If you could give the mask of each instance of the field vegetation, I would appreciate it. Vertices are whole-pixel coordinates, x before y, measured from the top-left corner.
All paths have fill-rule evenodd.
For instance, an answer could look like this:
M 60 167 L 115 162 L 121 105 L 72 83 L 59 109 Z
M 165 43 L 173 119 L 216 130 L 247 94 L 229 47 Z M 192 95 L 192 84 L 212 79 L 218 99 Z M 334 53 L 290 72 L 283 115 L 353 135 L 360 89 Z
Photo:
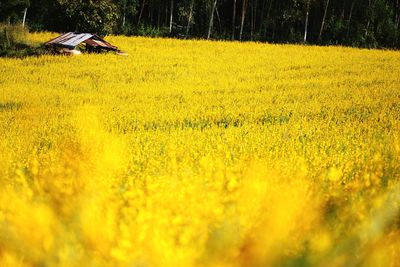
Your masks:
M 74 57 L 44 55 L 39 57 L 0 59 L 0 266 L 265 266 L 399 266 L 400 244 L 400 52 L 331 47 L 304 46 L 121 37 L 107 37 L 109 41 L 128 53 L 128 57 L 106 54 L 93 54 Z M 30 42 L 44 42 L 55 35 L 47 33 L 28 35 Z
M 46 53 L 45 49 L 41 45 L 41 43 L 33 42 L 28 39 L 28 30 L 20 25 L 12 25 L 4 24 L 0 23 L 0 57 L 18 57 L 20 58 L 30 56 L 37 56 Z

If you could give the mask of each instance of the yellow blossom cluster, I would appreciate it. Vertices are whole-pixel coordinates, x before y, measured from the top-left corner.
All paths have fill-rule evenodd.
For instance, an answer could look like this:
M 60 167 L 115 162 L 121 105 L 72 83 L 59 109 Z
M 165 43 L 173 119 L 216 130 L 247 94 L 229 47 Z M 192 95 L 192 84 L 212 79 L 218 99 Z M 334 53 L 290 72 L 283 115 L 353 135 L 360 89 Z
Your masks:
M 19 59 L 0 59 L 0 266 L 53 267 L 94 266 L 202 267 L 315 266 L 399 266 L 400 242 L 400 52 L 330 47 L 325 47 L 110 36 L 106 39 L 128 53 L 128 58 L 112 54 L 88 54 L 74 57 L 49 55 Z M 56 35 L 51 33 L 36 33 L 29 36 L 31 42 L 43 42 Z

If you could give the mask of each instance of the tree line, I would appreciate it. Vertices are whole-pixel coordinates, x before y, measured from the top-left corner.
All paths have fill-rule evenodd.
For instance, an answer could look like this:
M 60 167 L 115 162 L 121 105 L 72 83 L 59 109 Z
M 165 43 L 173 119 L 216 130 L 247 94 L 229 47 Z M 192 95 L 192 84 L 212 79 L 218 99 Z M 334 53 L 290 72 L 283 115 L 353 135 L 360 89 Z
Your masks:
M 304 43 L 328 45 L 346 45 L 362 47 L 377 47 L 400 48 L 400 0 L 30 0 L 0 0 L 0 20 L 6 23 L 24 23 L 33 31 L 45 30 L 61 32 L 70 31 L 80 31 L 93 32 L 100 35 L 115 34 L 160 36 L 170 36 L 182 38 L 196 38 L 242 40 L 250 40 L 275 43 Z

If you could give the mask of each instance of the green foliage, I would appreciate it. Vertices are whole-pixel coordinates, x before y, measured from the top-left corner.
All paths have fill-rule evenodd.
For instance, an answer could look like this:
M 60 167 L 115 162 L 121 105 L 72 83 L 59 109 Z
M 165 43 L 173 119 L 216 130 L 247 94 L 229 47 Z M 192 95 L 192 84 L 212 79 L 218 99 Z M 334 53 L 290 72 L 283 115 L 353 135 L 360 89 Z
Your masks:
M 0 57 L 21 57 L 44 54 L 45 52 L 44 48 L 40 47 L 36 47 L 26 41 L 28 30 L 19 25 L 14 25 L 0 24 Z
M 306 30 L 305 23 L 307 19 L 307 43 L 311 44 L 340 45 L 346 45 L 366 47 L 381 47 L 400 48 L 400 2 L 396 0 L 217 0 L 217 7 L 214 14 L 211 32 L 211 39 L 231 39 L 233 34 L 235 39 L 239 39 L 240 29 L 243 25 L 242 40 L 252 40 L 264 42 L 283 43 L 298 43 L 303 42 Z M 109 34 L 114 34 L 203 38 L 207 36 L 214 0 L 48 0 L 34 0 L 28 8 L 27 22 L 31 29 L 38 31 L 45 30 L 60 32 L 72 31 L 93 32 L 103 36 Z M 0 0 L 0 20 L 13 23 L 21 21 L 24 9 L 29 5 L 29 0 Z M 235 17 L 232 10 L 235 5 Z M 172 18 L 172 30 L 169 29 Z
M 372 32 L 373 32 L 377 44 L 381 44 L 384 43 L 394 47 L 396 40 L 396 27 L 393 20 L 391 19 L 393 16 L 393 11 L 390 6 L 386 1 L 380 0 L 374 2 L 373 10 L 372 11 L 374 15 L 373 17 L 374 21 Z
M 18 19 L 18 13 L 22 12 L 25 8 L 29 7 L 31 1 L 27 0 L 1 0 L 0 3 L 0 21 L 5 21 L 10 22 L 19 20 Z
M 156 27 L 144 25 L 145 24 L 140 24 L 134 31 L 133 33 L 136 35 L 147 36 L 151 37 L 164 36 L 168 36 L 169 32 L 169 29 L 167 28 L 160 28 L 160 29 Z
M 89 32 L 95 33 L 103 36 L 112 33 L 114 28 L 116 27 L 116 22 L 118 18 L 117 7 L 112 1 L 108 0 L 85 0 L 81 1 L 77 0 L 69 1 L 71 0 L 57 0 L 60 5 L 65 9 L 66 14 L 69 19 L 69 23 L 74 25 L 76 31 Z
M 27 32 L 27 30 L 21 26 L 17 25 L 12 25 L 0 24 L 0 50 L 14 49 L 18 43 L 23 43 L 26 38 Z

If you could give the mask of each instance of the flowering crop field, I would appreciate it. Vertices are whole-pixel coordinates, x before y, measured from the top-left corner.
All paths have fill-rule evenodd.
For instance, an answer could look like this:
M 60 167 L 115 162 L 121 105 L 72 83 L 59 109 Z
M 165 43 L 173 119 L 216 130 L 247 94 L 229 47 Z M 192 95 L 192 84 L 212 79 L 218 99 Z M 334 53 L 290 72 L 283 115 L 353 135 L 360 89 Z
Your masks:
M 108 37 L 109 41 L 130 54 L 127 58 L 115 55 L 46 56 L 17 59 L 0 59 L 0 266 L 138 266 L 142 267 L 241 266 L 400 266 L 400 52 L 344 48 L 139 38 L 133 37 Z M 29 35 L 32 42 L 45 42 L 55 34 L 42 33 Z

